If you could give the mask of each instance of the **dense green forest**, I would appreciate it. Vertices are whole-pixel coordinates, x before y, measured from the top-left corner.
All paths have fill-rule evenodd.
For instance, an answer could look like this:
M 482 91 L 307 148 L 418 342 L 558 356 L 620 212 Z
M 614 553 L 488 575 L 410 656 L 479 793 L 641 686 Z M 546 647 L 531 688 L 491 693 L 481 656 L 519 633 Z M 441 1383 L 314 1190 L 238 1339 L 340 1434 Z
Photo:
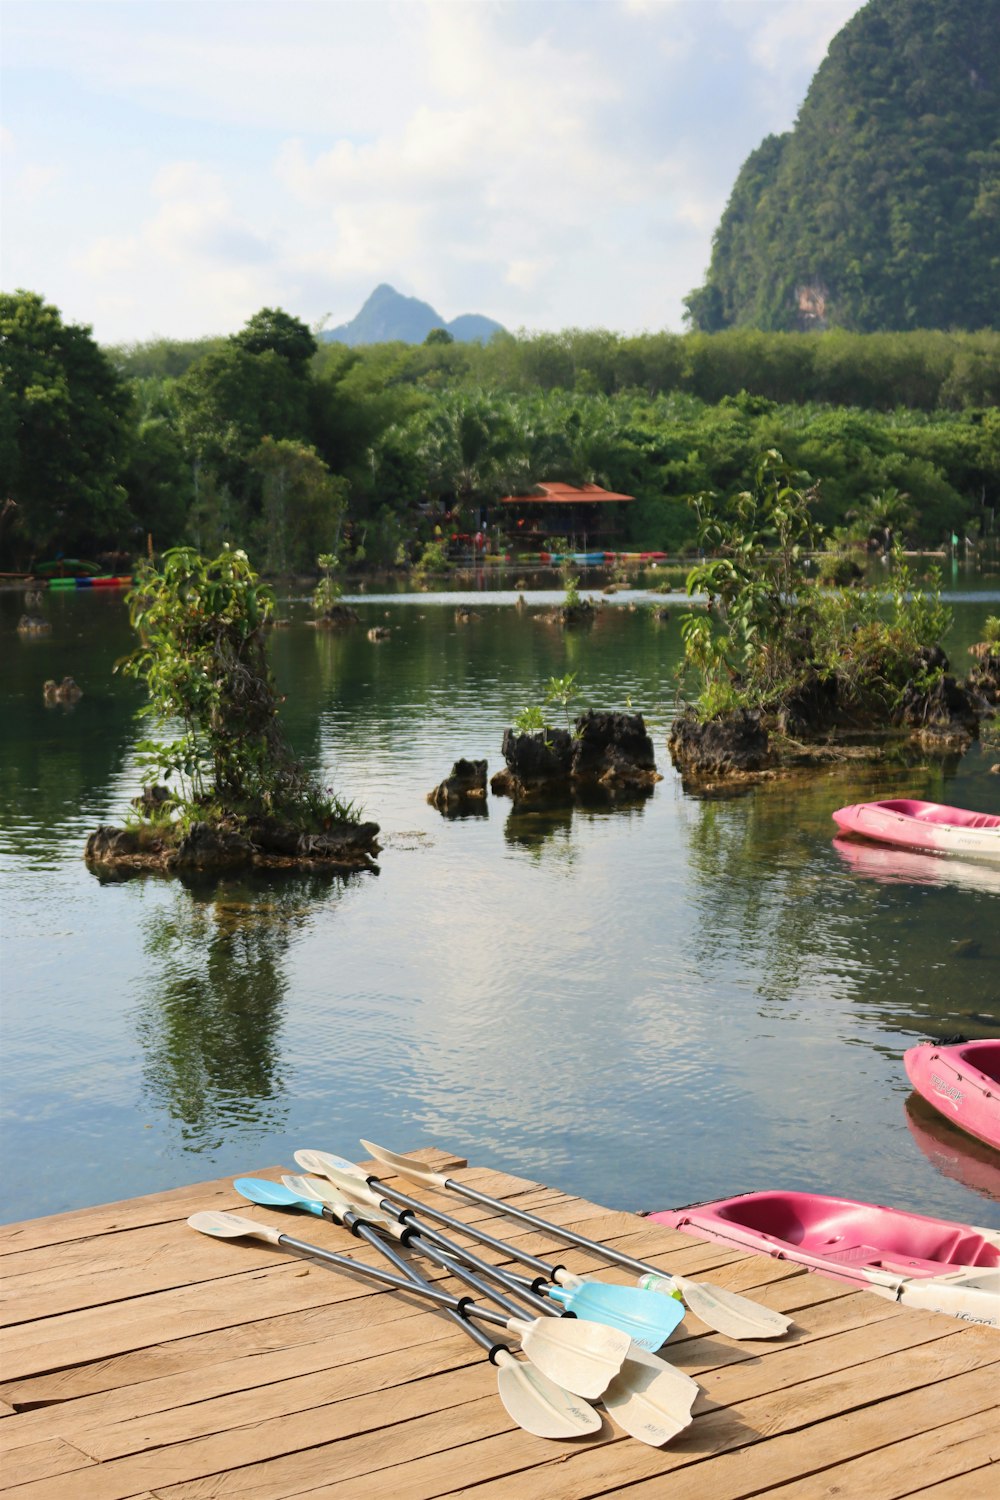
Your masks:
M 837 34 L 810 87 L 792 132 L 767 138 L 744 164 L 716 233 L 707 281 L 686 300 L 693 326 L 708 332 L 741 325 L 771 330 L 835 326 L 856 331 L 997 328 L 1000 281 L 1000 0 L 871 0 Z
M 35 293 L 0 295 L 0 481 L 7 504 L 0 526 L 0 567 L 11 572 L 53 555 L 135 554 L 184 542 L 212 554 L 226 541 L 246 547 L 257 566 L 272 575 L 315 570 L 318 554 L 337 553 L 345 564 L 387 566 L 415 561 L 443 516 L 455 531 L 476 530 L 495 498 L 545 479 L 600 483 L 636 496 L 628 518 L 628 547 L 674 551 L 695 545 L 696 521 L 687 498 L 708 489 L 724 496 L 745 485 L 761 452 L 772 447 L 819 482 L 816 520 L 864 535 L 887 522 L 914 542 L 939 544 L 954 528 L 973 536 L 992 531 L 1000 493 L 1000 333 L 875 335 L 727 333 L 622 337 L 600 331 L 495 336 L 487 345 L 455 343 L 431 333 L 424 345 L 318 346 L 307 325 L 279 309 L 262 309 L 235 335 L 192 343 L 165 341 L 101 350 L 85 327 L 69 325 Z

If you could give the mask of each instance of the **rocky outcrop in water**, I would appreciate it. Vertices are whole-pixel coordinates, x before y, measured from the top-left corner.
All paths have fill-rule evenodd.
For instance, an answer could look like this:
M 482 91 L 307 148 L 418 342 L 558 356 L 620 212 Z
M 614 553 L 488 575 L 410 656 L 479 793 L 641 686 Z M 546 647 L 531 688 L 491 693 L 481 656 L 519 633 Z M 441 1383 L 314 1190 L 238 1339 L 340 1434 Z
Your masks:
M 894 741 L 898 754 L 910 743 L 941 754 L 965 750 L 977 735 L 980 722 L 1000 699 L 1000 658 L 983 657 L 963 684 L 948 671 L 949 661 L 939 646 L 921 651 L 893 712 L 887 714 L 883 697 L 858 698 L 857 686 L 836 673 L 809 672 L 794 690 L 761 711 L 743 709 L 702 722 L 693 709 L 687 709 L 675 720 L 668 743 L 672 761 L 686 780 L 696 784 L 759 779 L 790 767 L 852 759 L 880 760 Z
M 427 801 L 447 816 L 456 816 L 487 812 L 486 802 L 487 782 L 487 761 L 460 759 L 453 764 L 451 773 L 427 795 Z
M 377 871 L 377 823 L 338 823 L 307 831 L 276 819 L 245 819 L 229 817 L 213 823 L 197 821 L 182 826 L 168 822 L 149 823 L 130 828 L 102 825 L 88 837 L 84 857 L 95 873 L 117 875 L 147 872 L 179 873 L 189 870 L 223 870 L 238 867 L 291 867 L 335 873 L 363 870 Z
M 495 774 L 490 783 L 494 795 L 509 796 L 519 802 L 585 786 L 596 786 L 615 791 L 646 789 L 662 778 L 656 768 L 652 743 L 641 715 L 606 711 L 588 711 L 577 716 L 573 732 L 557 727 L 517 734 L 512 728 L 505 731 L 502 746 L 506 767 Z

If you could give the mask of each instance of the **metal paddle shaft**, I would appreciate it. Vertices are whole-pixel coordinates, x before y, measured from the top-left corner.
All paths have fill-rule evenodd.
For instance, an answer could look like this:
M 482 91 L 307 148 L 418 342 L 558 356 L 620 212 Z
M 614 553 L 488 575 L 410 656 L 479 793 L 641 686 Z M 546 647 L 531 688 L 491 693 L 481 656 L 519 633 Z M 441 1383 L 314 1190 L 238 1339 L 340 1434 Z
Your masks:
M 333 1189 L 300 1176 L 283 1179 L 296 1194 L 307 1196 L 315 1192 L 334 1205 L 335 1213 L 359 1201 L 368 1206 L 363 1211 L 384 1221 L 386 1209 L 411 1233 L 404 1243 L 421 1244 L 421 1239 L 412 1239 L 415 1226 L 421 1235 L 442 1246 L 450 1257 L 465 1260 L 486 1277 L 499 1283 L 528 1304 L 549 1313 L 555 1312 L 552 1302 L 575 1316 L 623 1329 L 641 1347 L 652 1352 L 661 1347 L 683 1318 L 683 1302 L 641 1289 L 582 1280 L 562 1267 L 552 1267 L 554 1282 L 538 1279 L 533 1283 L 481 1260 L 468 1249 L 433 1230 L 426 1229 L 411 1209 L 400 1210 L 389 1198 L 382 1199 L 365 1181 L 326 1164 L 326 1171 L 335 1182 Z M 501 1252 L 517 1253 L 516 1249 L 488 1236 Z M 476 1238 L 479 1231 L 455 1219 L 454 1223 Z M 537 1297 L 532 1288 L 544 1286 L 549 1300 Z
M 560 1385 L 584 1397 L 598 1396 L 621 1367 L 631 1345 L 630 1334 L 616 1325 L 577 1319 L 524 1319 L 520 1308 L 449 1256 L 426 1245 L 421 1252 L 509 1313 L 509 1317 L 502 1319 L 504 1326 L 518 1338 L 525 1353 L 534 1359 L 543 1373 Z M 341 1223 L 351 1231 L 367 1239 L 384 1254 L 389 1253 L 381 1238 L 349 1203 L 333 1208 Z M 408 1234 L 406 1228 L 378 1214 L 379 1221 L 397 1238 L 402 1239 Z M 296 1201 L 297 1194 L 287 1189 L 290 1199 Z M 472 1304 L 468 1314 L 475 1316 L 476 1304 Z
M 366 1212 L 383 1220 L 386 1214 L 443 1248 L 448 1255 L 469 1263 L 489 1280 L 495 1281 L 531 1306 L 553 1314 L 553 1301 L 567 1313 L 621 1329 L 643 1349 L 659 1350 L 684 1316 L 684 1304 L 677 1298 L 667 1299 L 633 1287 L 622 1287 L 576 1277 L 563 1266 L 552 1266 L 552 1282 L 538 1276 L 533 1282 L 483 1261 L 463 1246 L 424 1226 L 411 1209 L 398 1207 L 388 1196 L 383 1198 L 356 1173 L 341 1172 L 325 1160 L 318 1164 L 318 1154 L 297 1151 L 296 1159 L 322 1165 L 334 1188 L 310 1178 L 282 1178 L 293 1192 L 305 1197 L 316 1193 L 337 1209 L 360 1202 Z M 517 1249 L 488 1234 L 485 1239 L 503 1253 L 519 1256 Z M 479 1230 L 458 1220 L 449 1221 L 476 1239 Z M 535 1289 L 546 1289 L 548 1302 L 535 1296 Z M 533 1265 L 547 1265 L 532 1255 Z M 421 1244 L 411 1239 L 404 1244 Z
M 378 1198 L 361 1179 L 356 1179 L 358 1187 L 366 1191 L 346 1197 L 327 1181 L 312 1181 L 308 1178 L 289 1176 L 282 1180 L 299 1201 L 309 1201 L 308 1195 L 314 1194 L 316 1201 L 324 1203 L 326 1216 L 343 1223 L 345 1212 L 352 1212 L 369 1222 L 374 1208 L 377 1224 L 399 1226 L 396 1236 L 403 1244 L 421 1251 L 427 1246 L 443 1252 L 452 1260 L 458 1258 L 467 1266 L 517 1296 L 523 1303 L 542 1315 L 560 1316 L 560 1308 L 536 1292 L 536 1284 L 484 1261 L 470 1250 L 420 1222 L 408 1209 L 401 1210 L 390 1201 L 369 1204 L 367 1200 Z M 501 1251 L 505 1248 L 499 1240 L 496 1245 Z
M 498 1395 L 511 1418 L 526 1430 L 541 1437 L 557 1439 L 576 1437 L 598 1431 L 602 1420 L 589 1404 L 527 1361 L 517 1360 L 507 1345 L 496 1342 L 466 1320 L 466 1315 L 476 1311 L 467 1298 L 453 1298 L 429 1285 L 413 1268 L 405 1264 L 404 1277 L 371 1267 L 285 1235 L 270 1227 L 228 1212 L 208 1211 L 190 1216 L 187 1221 L 192 1228 L 212 1236 L 230 1238 L 255 1237 L 366 1278 L 376 1283 L 419 1296 L 442 1306 L 472 1340 L 487 1351 L 497 1370 Z M 486 1320 L 508 1325 L 508 1319 L 485 1308 Z
M 665 1291 L 664 1273 L 654 1266 L 560 1226 L 438 1173 L 420 1163 L 362 1139 L 361 1144 L 371 1156 L 403 1175 L 433 1189 L 452 1191 L 467 1200 L 488 1207 L 587 1251 L 607 1262 L 657 1280 L 646 1283 L 647 1289 Z M 770 1338 L 782 1336 L 790 1325 L 790 1319 L 735 1293 L 681 1277 L 673 1280 L 694 1311 L 711 1326 L 736 1338 Z M 367 1177 L 371 1185 L 390 1194 L 394 1191 L 376 1177 Z
M 400 1276 L 298 1239 L 274 1228 L 226 1211 L 204 1211 L 188 1217 L 187 1224 L 200 1232 L 216 1238 L 258 1238 L 334 1268 L 397 1290 L 412 1292 L 445 1308 L 476 1317 L 485 1322 L 506 1327 L 510 1319 L 496 1309 L 479 1306 L 467 1297 L 456 1297 L 429 1284 L 418 1287 L 407 1269 L 406 1276 Z

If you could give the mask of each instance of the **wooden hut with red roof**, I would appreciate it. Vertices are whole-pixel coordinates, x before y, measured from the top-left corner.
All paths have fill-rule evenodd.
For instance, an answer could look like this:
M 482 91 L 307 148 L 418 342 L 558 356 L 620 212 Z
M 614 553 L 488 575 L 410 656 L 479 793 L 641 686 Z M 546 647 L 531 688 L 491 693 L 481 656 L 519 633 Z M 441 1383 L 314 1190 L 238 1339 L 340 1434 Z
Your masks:
M 497 505 L 508 508 L 508 517 L 504 529 L 512 544 L 524 551 L 541 550 L 547 537 L 567 538 L 575 549 L 579 543 L 584 551 L 590 546 L 611 551 L 619 536 L 624 505 L 634 501 L 634 496 L 610 491 L 592 482 L 578 486 L 559 481 L 537 483 L 526 493 L 501 497 Z

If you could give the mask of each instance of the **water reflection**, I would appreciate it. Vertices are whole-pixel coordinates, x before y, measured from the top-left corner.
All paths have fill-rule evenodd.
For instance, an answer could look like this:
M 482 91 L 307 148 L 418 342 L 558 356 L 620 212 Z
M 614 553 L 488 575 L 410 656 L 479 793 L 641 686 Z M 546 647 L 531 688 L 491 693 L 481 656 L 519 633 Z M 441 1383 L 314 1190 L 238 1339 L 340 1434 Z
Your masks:
M 631 788 L 627 791 L 617 791 L 591 786 L 568 789 L 563 795 L 512 804 L 504 825 L 504 839 L 507 844 L 538 857 L 547 847 L 550 854 L 557 851 L 560 859 L 571 863 L 573 858 L 572 830 L 575 816 L 592 823 L 610 815 L 626 824 L 641 817 L 644 805 L 653 794 L 654 787 Z
M 988 1198 L 1000 1203 L 1000 1154 L 957 1129 L 914 1094 L 906 1101 L 905 1118 L 910 1135 L 924 1156 L 943 1175 Z
M 961 888 L 1000 894 L 1000 868 L 973 861 L 866 844 L 846 837 L 837 837 L 832 840 L 832 846 L 846 866 L 854 873 L 884 884 L 905 883 L 910 882 L 925 885 L 950 885 Z
M 143 946 L 155 977 L 137 1017 L 136 1031 L 143 1048 L 143 1094 L 179 1125 L 183 1147 L 194 1152 L 214 1149 L 236 1130 L 254 1134 L 276 1130 L 288 1115 L 281 1035 L 288 984 L 284 964 L 293 939 L 338 902 L 345 888 L 361 878 L 292 874 L 282 877 L 172 881 L 170 902 L 153 913 L 143 924 Z

